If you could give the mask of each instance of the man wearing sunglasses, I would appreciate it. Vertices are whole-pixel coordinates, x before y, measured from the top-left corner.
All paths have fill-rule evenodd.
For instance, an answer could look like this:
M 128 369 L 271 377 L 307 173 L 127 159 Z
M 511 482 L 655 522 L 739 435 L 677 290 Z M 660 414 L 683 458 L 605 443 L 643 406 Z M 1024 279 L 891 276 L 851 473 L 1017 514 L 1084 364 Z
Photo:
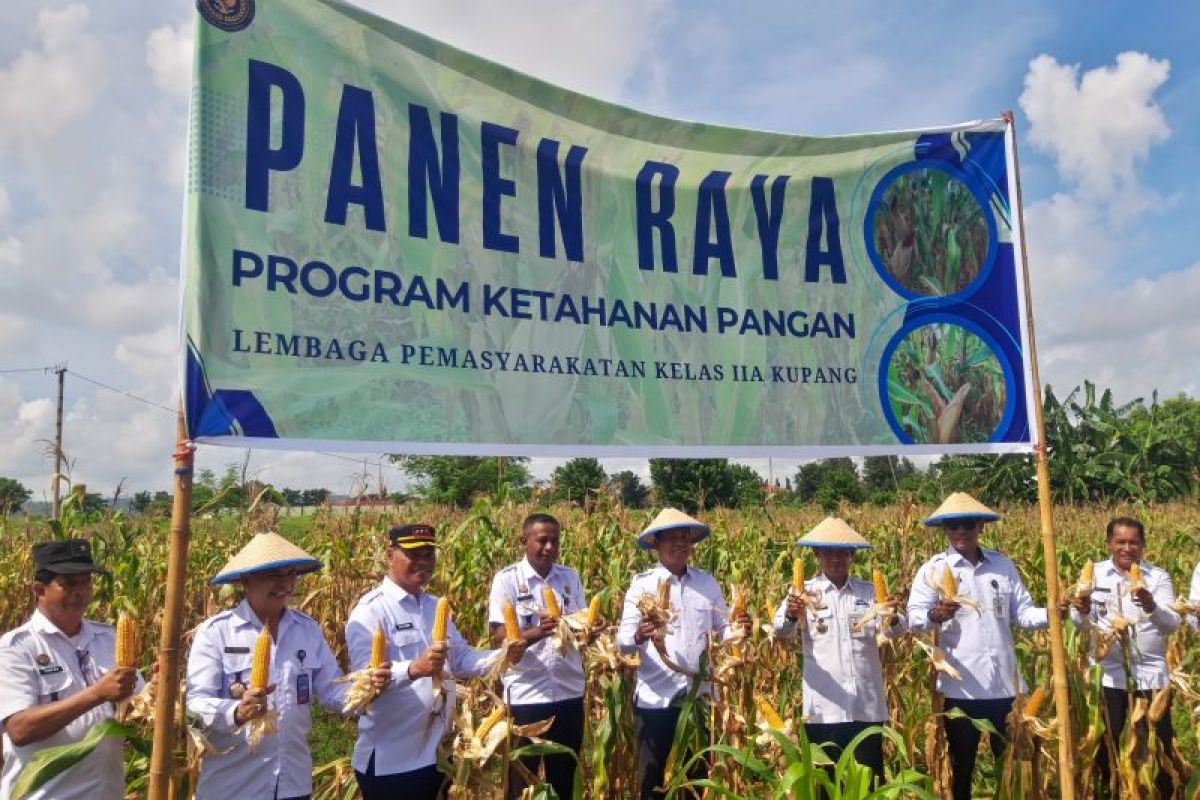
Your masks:
M 954 800 L 970 800 L 973 771 L 981 733 L 972 725 L 971 719 L 986 719 L 998 733 L 989 735 L 992 752 L 999 760 L 1005 747 L 1006 719 L 1017 694 L 1028 690 L 1018 671 L 1011 627 L 1027 630 L 1045 628 L 1048 622 L 1046 609 L 1036 607 L 1012 561 L 995 550 L 980 547 L 979 540 L 984 524 L 999 519 L 999 515 L 966 493 L 954 493 L 924 522 L 927 527 L 943 529 L 950 546 L 921 566 L 914 580 L 908 604 L 909 628 L 915 633 L 934 631 L 949 663 L 961 676 L 958 680 L 939 670 L 936 687 L 945 700 L 945 711 L 960 710 L 965 716 L 945 717 Z M 941 590 L 947 569 L 953 577 L 958 593 L 951 599 Z
M 258 533 L 210 582 L 215 585 L 240 583 L 245 597 L 235 608 L 217 614 L 200 624 L 187 661 L 187 708 L 201 720 L 214 750 L 202 763 L 196 789 L 196 800 L 223 800 L 238 797 L 278 800 L 303 800 L 311 795 L 312 760 L 308 739 L 311 727 L 311 706 L 314 700 L 333 712 L 340 712 L 348 685 L 335 683 L 343 675 L 317 620 L 288 606 L 296 591 L 297 577 L 321 569 L 320 561 L 276 533 Z M 255 642 L 265 628 L 273 639 L 268 686 L 264 689 L 249 688 Z M 276 734 L 264 736 L 255 749 L 249 747 L 247 723 L 273 710 L 279 715 Z M 391 682 L 390 668 L 386 665 L 371 676 L 380 691 Z
M 113 703 L 130 697 L 139 684 L 136 669 L 115 667 L 115 632 L 113 627 L 83 618 L 93 594 L 93 573 L 108 574 L 93 562 L 88 540 L 63 540 L 33 546 L 35 572 L 32 588 L 37 608 L 28 622 L 0 637 L 0 727 L 3 731 L 3 765 L 0 771 L 0 798 L 9 798 L 17 775 L 41 749 L 79 742 L 92 726 L 113 716 Z M 118 800 L 124 797 L 124 772 L 121 740 L 107 736 L 91 754 L 26 797 L 30 800 Z

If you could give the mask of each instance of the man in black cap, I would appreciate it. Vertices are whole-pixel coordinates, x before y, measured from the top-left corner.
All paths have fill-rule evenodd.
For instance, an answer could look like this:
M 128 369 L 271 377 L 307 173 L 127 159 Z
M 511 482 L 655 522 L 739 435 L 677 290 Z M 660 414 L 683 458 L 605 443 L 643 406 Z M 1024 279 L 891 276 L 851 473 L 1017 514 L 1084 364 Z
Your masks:
M 38 606 L 28 622 L 0 637 L 0 724 L 3 728 L 4 763 L 0 771 L 0 798 L 9 798 L 16 776 L 37 752 L 46 748 L 80 741 L 91 727 L 113 715 L 113 703 L 131 697 L 137 685 L 137 671 L 129 667 L 115 667 L 115 632 L 114 627 L 83 618 L 93 593 L 92 574 L 105 572 L 92 561 L 90 543 L 81 539 L 42 543 L 33 547 L 35 574 L 32 589 Z M 49 798 L 56 800 L 119 800 L 125 795 L 121 740 L 107 736 L 91 754 L 26 797 L 30 800 Z

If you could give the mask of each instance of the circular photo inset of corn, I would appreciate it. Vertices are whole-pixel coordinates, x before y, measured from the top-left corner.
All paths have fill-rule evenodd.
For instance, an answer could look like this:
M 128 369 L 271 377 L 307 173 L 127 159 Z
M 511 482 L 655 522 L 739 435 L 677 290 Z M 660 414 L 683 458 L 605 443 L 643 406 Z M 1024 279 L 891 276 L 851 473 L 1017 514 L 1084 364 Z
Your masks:
M 911 294 L 931 297 L 957 294 L 971 284 L 979 274 L 989 249 L 989 225 L 983 208 L 968 186 L 943 169 L 918 168 L 902 173 L 886 188 L 874 212 L 872 236 L 875 250 L 884 267 L 896 283 Z
M 910 330 L 898 343 L 889 360 L 887 372 L 887 396 L 895 422 L 916 444 L 956 444 L 988 441 L 994 434 L 1004 416 L 1007 400 L 1006 379 L 999 360 L 988 343 L 962 326 L 948 323 L 933 323 Z

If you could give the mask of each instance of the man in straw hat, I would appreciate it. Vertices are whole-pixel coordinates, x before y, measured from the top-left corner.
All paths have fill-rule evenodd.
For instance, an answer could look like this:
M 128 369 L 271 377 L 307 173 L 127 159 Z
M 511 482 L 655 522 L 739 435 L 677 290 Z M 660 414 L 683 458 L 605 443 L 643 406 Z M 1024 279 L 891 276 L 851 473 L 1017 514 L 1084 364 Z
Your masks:
M 0 637 L 0 727 L 3 731 L 3 765 L 0 771 L 0 798 L 9 798 L 17 776 L 36 754 L 47 748 L 79 742 L 94 725 L 114 716 L 113 703 L 131 697 L 139 680 L 132 667 L 115 667 L 115 628 L 83 618 L 93 594 L 93 573 L 108 574 L 93 562 L 88 540 L 65 540 L 37 544 L 32 547 L 35 570 L 31 587 L 37 606 L 28 622 Z M 106 736 L 91 754 L 26 796 L 30 800 L 119 800 L 125 793 L 121 740 Z
M 667 508 L 636 538 L 642 549 L 656 550 L 659 564 L 635 576 L 627 592 L 617 635 L 617 647 L 624 655 L 639 653 L 634 712 L 639 751 L 640 798 L 661 798 L 664 770 L 681 710 L 680 704 L 699 671 L 701 659 L 708 646 L 710 633 L 724 634 L 729 611 L 721 587 L 712 575 L 688 563 L 695 543 L 711 534 L 708 526 L 678 510 Z M 658 597 L 661 584 L 670 600 L 669 621 L 661 622 L 644 613 L 643 596 Z M 751 620 L 745 612 L 736 622 L 748 629 Z M 659 633 L 662 652 L 654 640 Z
M 1106 715 L 1105 740 L 1097 753 L 1096 770 L 1101 786 L 1110 780 L 1110 747 L 1116 753 L 1132 707 L 1139 701 L 1149 704 L 1161 690 L 1169 690 L 1171 682 L 1166 653 L 1171 635 L 1181 626 L 1181 616 L 1174 610 L 1175 596 L 1170 573 L 1143 560 L 1146 530 L 1141 520 L 1121 515 L 1110 520 L 1106 529 L 1106 542 L 1111 558 L 1094 565 L 1092 590 L 1075 595 L 1071 618 L 1082 629 L 1095 632 L 1096 646 L 1090 660 L 1103 668 L 1102 689 Z M 1172 798 L 1174 785 L 1171 770 L 1177 770 L 1169 694 L 1164 703 L 1147 714 L 1167 758 L 1160 760 L 1156 783 L 1161 798 Z M 1135 726 L 1139 743 L 1139 758 L 1144 758 L 1148 729 L 1147 719 L 1143 718 Z M 1132 668 L 1132 677 L 1126 673 L 1126 663 Z
M 800 627 L 803 650 L 803 713 L 808 740 L 816 744 L 831 745 L 827 752 L 835 761 L 852 740 L 869 727 L 887 724 L 888 712 L 877 634 L 889 638 L 901 635 L 905 629 L 903 617 L 883 601 L 877 605 L 874 584 L 849 576 L 856 550 L 871 548 L 871 544 L 840 518 L 828 517 L 797 542 L 797 546 L 813 548 L 821 571 L 804 585 L 803 593 L 791 591 L 773 615 L 776 635 L 784 639 L 792 638 Z M 875 732 L 857 745 L 853 758 L 873 771 L 880 785 L 884 780 L 883 735 Z
M 547 611 L 546 592 L 553 592 L 562 617 L 588 607 L 578 571 L 557 562 L 561 533 L 559 521 L 548 513 L 531 513 L 523 522 L 521 539 L 523 559 L 499 571 L 493 578 L 489 602 L 489 626 L 496 645 L 505 639 L 504 604 L 510 602 L 517 613 L 522 637 L 528 646 L 527 655 L 501 677 L 514 724 L 525 725 L 553 718 L 553 725 L 539 737 L 569 747 L 578 755 L 583 743 L 585 677 L 582 656 L 575 647 L 555 648 L 553 634 L 558 630 L 560 619 Z M 578 759 L 561 752 L 541 758 L 523 758 L 524 765 L 536 775 L 539 762 L 544 762 L 546 778 L 560 798 L 571 798 Z M 509 776 L 509 798 L 516 798 L 526 785 L 520 772 L 513 768 Z
M 444 779 L 437 769 L 437 748 L 449 724 L 455 705 L 455 689 L 452 677 L 478 677 L 485 674 L 500 651 L 474 648 L 467 644 L 451 621 L 447 626 L 446 642 L 433 642 L 432 635 L 438 598 L 425 592 L 437 562 L 436 534 L 432 525 L 417 523 L 393 527 L 388 531 L 387 572 L 380 585 L 363 596 L 352 611 L 345 631 L 352 667 L 359 670 L 370 664 L 373 636 L 381 626 L 385 633 L 395 689 L 376 699 L 370 714 L 360 717 L 352 764 L 364 800 L 432 800 L 441 794 Z M 506 650 L 511 663 L 519 661 L 525 650 L 520 642 Z
M 993 754 L 999 760 L 1006 744 L 1003 734 L 1016 695 L 1028 691 L 1023 678 L 1019 675 L 1011 628 L 1015 626 L 1028 631 L 1047 627 L 1047 609 L 1036 607 L 1012 561 L 996 551 L 978 546 L 983 524 L 1000 519 L 999 515 L 966 493 L 951 494 L 924 524 L 944 531 L 950 546 L 920 566 L 908 602 L 909 625 L 913 632 L 935 631 L 948 663 L 961 676 L 957 679 L 943 671 L 937 673 L 937 689 L 945 697 L 945 710 L 959 709 L 966 715 L 945 719 L 955 800 L 969 800 L 974 766 L 981 734 L 970 720 L 985 719 L 998 731 L 989 737 Z
M 202 761 L 196 791 L 197 800 L 223 800 L 230 797 L 307 798 L 311 793 L 312 760 L 308 741 L 313 698 L 331 711 L 341 711 L 347 686 L 335 682 L 343 675 L 317 620 L 288 606 L 296 590 L 297 577 L 321 569 L 321 562 L 277 533 L 256 534 L 211 580 L 212 585 L 240 583 L 245 597 L 235 608 L 221 612 L 200 623 L 187 663 L 187 709 L 199 718 L 214 751 Z M 268 688 L 249 687 L 256 640 L 265 628 L 272 639 Z M 264 736 L 253 750 L 249 743 L 249 722 L 265 716 L 272 707 L 279 716 L 276 734 Z M 381 690 L 391 679 L 386 667 L 372 677 Z

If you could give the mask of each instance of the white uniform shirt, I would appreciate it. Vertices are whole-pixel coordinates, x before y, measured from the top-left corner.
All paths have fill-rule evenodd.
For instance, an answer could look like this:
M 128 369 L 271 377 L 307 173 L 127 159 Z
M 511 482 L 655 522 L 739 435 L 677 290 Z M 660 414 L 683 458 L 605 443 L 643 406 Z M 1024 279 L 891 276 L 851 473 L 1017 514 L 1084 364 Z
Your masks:
M 911 630 L 917 634 L 938 628 L 938 642 L 950 664 L 962 674 L 962 680 L 955 680 L 939 670 L 936 687 L 946 697 L 956 699 L 996 699 L 1013 697 L 1026 691 L 1025 680 L 1018 673 L 1011 627 L 1029 630 L 1045 628 L 1048 624 L 1046 609 L 1036 607 L 1012 561 L 994 550 L 981 548 L 982 557 L 978 565 L 973 565 L 951 547 L 922 564 L 914 580 L 908 603 L 908 617 Z M 939 625 L 930 622 L 928 614 L 938 601 L 937 585 L 947 564 L 959 582 L 959 595 L 978 601 L 980 611 L 962 605 L 953 619 Z
M 688 566 L 684 576 L 677 577 L 660 564 L 635 576 L 625 596 L 622 615 L 617 634 L 617 645 L 620 652 L 628 656 L 640 650 L 640 664 L 637 671 L 635 702 L 637 707 L 652 709 L 668 708 L 674 699 L 687 693 L 691 683 L 691 677 L 671 669 L 662 660 L 652 642 L 648 639 L 639 646 L 633 640 L 641 617 L 636 601 L 644 594 L 656 595 L 659 580 L 666 579 L 670 582 L 670 601 L 675 617 L 667 627 L 665 645 L 669 658 L 682 668 L 694 674 L 699 669 L 701 657 L 707 649 L 710 632 L 724 633 L 729 610 L 720 587 L 712 575 L 694 566 Z
M 188 711 L 198 716 L 217 754 L 210 755 L 202 761 L 196 791 L 197 800 L 221 800 L 234 797 L 288 798 L 311 794 L 312 759 L 308 740 L 311 728 L 311 703 L 316 700 L 329 710 L 340 711 L 348 685 L 334 683 L 343 674 L 315 619 L 292 609 L 284 609 L 271 652 L 269 684 L 276 686 L 267 703 L 280 714 L 278 735 L 264 737 L 254 753 L 249 752 L 246 726 L 235 726 L 234 713 L 239 701 L 231 696 L 231 686 L 236 683 L 248 686 L 255 644 L 263 625 L 245 599 L 235 608 L 217 614 L 201 623 L 189 654 L 186 678 Z
M 115 632 L 112 626 L 85 620 L 76 643 L 36 609 L 29 621 L 0 637 L 0 725 L 16 713 L 72 696 L 85 689 L 114 667 Z M 125 795 L 122 741 L 113 737 L 105 737 L 93 753 L 28 796 L 32 800 L 119 800 Z M 113 716 L 113 704 L 105 702 L 76 718 L 55 734 L 39 741 L 20 746 L 14 746 L 5 728 L 3 736 L 3 765 L 0 771 L 0 798 L 8 798 L 17 775 L 35 754 L 46 748 L 79 742 L 92 726 Z
M 1171 607 L 1175 599 L 1171 577 L 1167 572 L 1143 561 L 1139 563 L 1144 585 L 1154 598 L 1156 609 L 1147 617 L 1129 593 L 1129 579 L 1109 560 L 1095 564 L 1091 614 L 1083 619 L 1073 607 L 1070 615 L 1073 621 L 1085 629 L 1111 630 L 1110 620 L 1117 615 L 1140 620 L 1129 628 L 1131 647 L 1130 659 L 1134 670 L 1134 682 L 1138 690 L 1154 690 L 1169 686 L 1170 679 L 1166 661 L 1166 651 L 1170 635 L 1180 627 L 1181 619 Z M 1102 684 L 1107 687 L 1123 689 L 1127 687 L 1122 644 L 1116 639 L 1100 662 L 1103 672 Z
M 1198 564 L 1193 573 L 1190 586 L 1189 598 L 1189 602 L 1195 604 L 1200 602 L 1200 564 Z M 1200 630 L 1200 616 L 1192 615 L 1190 618 L 1190 623 L 1194 629 Z
M 576 570 L 557 564 L 553 564 L 546 578 L 542 578 L 525 558 L 497 573 L 493 578 L 489 604 L 489 623 L 503 624 L 503 604 L 507 601 L 513 603 L 522 629 L 538 624 L 545 610 L 544 587 L 548 585 L 555 592 L 563 616 L 585 608 L 582 582 Z M 577 650 L 569 648 L 564 656 L 555 646 L 550 636 L 531 645 L 520 662 L 506 670 L 502 678 L 507 701 L 512 705 L 559 702 L 583 697 L 585 683 L 582 657 Z
M 776 635 L 783 639 L 791 638 L 800 626 L 803 652 L 803 715 L 807 722 L 823 724 L 854 722 L 880 723 L 888 721 L 888 711 L 876 635 L 883 621 L 873 618 L 857 633 L 852 629 L 874 604 L 874 584 L 851 577 L 841 589 L 821 575 L 805 583 L 808 592 L 818 592 L 823 609 L 816 610 L 812 598 L 806 598 L 805 625 L 786 619 L 787 599 L 776 609 L 773 621 Z M 897 622 L 885 632 L 889 638 L 902 634 L 906 628 L 899 612 Z
M 416 770 L 436 764 L 436 749 L 455 710 L 455 685 L 449 675 L 443 683 L 444 699 L 435 705 L 432 678 L 409 679 L 408 665 L 431 646 L 433 622 L 438 598 L 426 593 L 411 595 L 386 576 L 380 586 L 364 595 L 353 610 L 347 623 L 346 636 L 352 669 L 363 669 L 369 664 L 374 633 L 382 623 L 388 638 L 388 651 L 392 664 L 393 685 L 373 702 L 370 713 L 360 717 L 352 761 L 354 770 L 365 772 L 374 753 L 374 775 L 388 775 Z M 447 633 L 447 672 L 456 677 L 477 677 L 486 673 L 496 651 L 473 648 L 465 641 L 451 621 Z

